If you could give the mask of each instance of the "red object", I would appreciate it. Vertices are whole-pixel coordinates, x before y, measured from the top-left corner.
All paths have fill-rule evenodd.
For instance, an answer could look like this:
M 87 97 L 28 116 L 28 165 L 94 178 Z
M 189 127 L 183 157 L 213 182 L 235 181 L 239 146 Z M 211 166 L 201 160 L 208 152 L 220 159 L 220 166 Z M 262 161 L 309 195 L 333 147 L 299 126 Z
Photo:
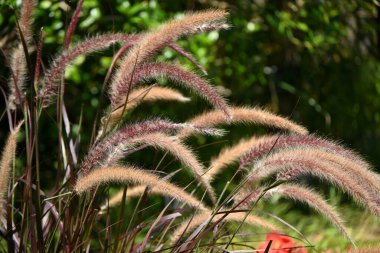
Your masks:
M 283 235 L 282 235 L 275 233 L 269 233 L 266 238 L 266 241 L 261 243 L 260 244 L 257 248 L 257 250 L 261 250 L 258 252 L 264 252 L 268 245 L 271 240 L 273 242 L 272 243 L 269 250 L 269 253 L 307 253 L 307 250 L 299 245 L 296 244 L 290 237 Z

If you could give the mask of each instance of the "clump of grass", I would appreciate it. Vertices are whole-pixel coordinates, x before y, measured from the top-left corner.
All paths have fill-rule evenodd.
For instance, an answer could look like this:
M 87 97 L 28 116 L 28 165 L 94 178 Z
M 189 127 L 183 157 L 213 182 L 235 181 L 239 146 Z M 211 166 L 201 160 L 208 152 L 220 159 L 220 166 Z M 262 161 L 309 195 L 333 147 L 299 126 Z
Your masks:
M 223 242 L 226 251 L 230 248 L 244 224 L 280 231 L 278 224 L 251 213 L 252 209 L 260 213 L 258 202 L 275 194 L 306 203 L 329 219 L 348 240 L 355 246 L 339 215 L 322 196 L 301 184 L 300 178 L 315 176 L 324 179 L 347 192 L 356 200 L 380 217 L 380 178 L 366 161 L 354 152 L 335 142 L 310 134 L 306 128 L 285 117 L 251 106 L 229 106 L 217 89 L 205 78 L 206 72 L 192 54 L 175 43 L 179 38 L 218 29 L 228 29 L 227 12 L 218 10 L 209 10 L 186 14 L 180 19 L 171 20 L 155 30 L 136 34 L 110 33 L 94 36 L 72 44 L 73 37 L 84 1 L 79 1 L 67 29 L 64 44 L 50 63 L 45 65 L 42 60 L 43 33 L 39 36 L 35 65 L 28 53 L 34 50 L 32 29 L 34 1 L 24 0 L 19 19 L 19 46 L 11 50 L 11 69 L 7 107 L 9 125 L 14 126 L 21 114 L 26 123 L 24 152 L 18 163 L 14 163 L 17 136 L 22 123 L 15 127 L 5 145 L 1 160 L 0 191 L 7 210 L 0 232 L 8 251 L 33 252 L 125 252 L 166 251 L 178 252 L 199 250 L 203 247 L 214 253 Z M 64 74 L 66 67 L 79 56 L 95 52 L 120 43 L 106 74 L 103 89 L 108 91 L 109 105 L 102 100 L 98 113 L 104 112 L 102 119 L 94 118 L 92 123 L 79 121 L 80 130 L 76 139 L 66 108 Z M 190 89 L 208 101 L 215 108 L 179 124 L 167 119 L 148 117 L 139 121 L 133 120 L 134 110 L 140 103 L 162 100 L 170 102 L 190 103 L 190 99 L 177 90 L 149 83 L 166 77 L 170 84 L 179 84 Z M 220 138 L 227 132 L 215 126 L 240 123 L 260 125 L 279 130 L 283 133 L 249 137 L 230 147 L 223 148 L 206 169 L 185 139 L 195 133 Z M 57 157 L 42 152 L 39 142 L 46 142 L 42 135 L 40 120 L 54 118 L 44 109 L 56 102 Z M 193 72 L 175 64 L 159 62 L 153 58 L 166 46 L 189 60 L 198 70 Z M 195 179 L 184 174 L 171 172 L 171 161 L 167 162 L 167 153 L 181 162 L 179 172 L 185 167 L 191 171 Z M 41 174 L 46 168 L 56 176 L 55 182 L 41 182 Z M 144 148 L 149 146 L 166 151 L 163 157 L 146 152 Z M 233 178 L 225 178 L 223 171 L 235 163 L 235 172 Z M 81 143 L 81 134 L 85 131 L 94 133 L 88 143 Z M 154 160 L 154 165 L 143 169 L 131 163 L 133 153 L 140 167 L 150 163 L 145 160 Z M 151 205 L 146 194 L 154 194 L 163 202 Z M 11 164 L 15 164 L 21 176 L 10 177 Z M 285 224 L 299 235 L 304 235 L 275 215 L 269 215 Z M 124 189 L 114 194 L 114 183 L 123 185 Z M 238 223 L 234 230 L 222 221 L 234 221 Z M 211 184 L 226 184 L 221 192 Z M 252 247 L 242 240 L 239 247 Z M 199 185 L 206 190 L 205 195 L 199 191 Z M 29 84 L 31 96 L 25 96 Z M 238 172 L 244 172 L 243 178 L 237 176 Z M 134 196 L 139 196 L 139 200 L 130 200 Z M 164 202 L 164 209 L 158 206 Z M 5 213 L 1 205 L 0 213 Z

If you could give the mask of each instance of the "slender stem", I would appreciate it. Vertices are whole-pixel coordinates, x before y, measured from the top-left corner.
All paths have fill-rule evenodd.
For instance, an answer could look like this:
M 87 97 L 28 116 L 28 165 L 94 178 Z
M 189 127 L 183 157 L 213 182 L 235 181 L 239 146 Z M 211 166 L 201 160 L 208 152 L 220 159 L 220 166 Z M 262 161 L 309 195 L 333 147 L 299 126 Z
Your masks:
M 34 123 L 35 153 L 35 159 L 36 167 L 35 165 L 36 175 L 35 183 L 36 185 L 36 204 L 35 202 L 36 209 L 36 213 L 37 237 L 38 241 L 39 249 L 40 252 L 44 252 L 44 247 L 42 227 L 41 205 L 40 192 L 40 172 L 39 151 L 39 145 L 38 120 L 39 122 L 37 109 L 38 108 L 34 107 Z
M 125 214 L 125 205 L 127 189 L 127 186 L 125 186 L 123 192 L 122 200 L 121 204 L 121 208 L 119 216 L 119 221 L 116 232 L 116 236 L 114 242 L 113 252 L 116 253 L 118 248 L 119 242 L 119 238 L 122 233 L 121 229 L 122 229 L 123 222 L 123 218 Z

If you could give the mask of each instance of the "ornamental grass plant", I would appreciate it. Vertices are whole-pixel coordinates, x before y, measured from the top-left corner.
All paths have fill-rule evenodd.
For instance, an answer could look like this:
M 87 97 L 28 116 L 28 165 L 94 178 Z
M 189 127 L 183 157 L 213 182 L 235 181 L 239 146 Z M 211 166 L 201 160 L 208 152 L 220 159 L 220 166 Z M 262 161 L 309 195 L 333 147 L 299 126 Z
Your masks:
M 1 250 L 11 252 L 256 252 L 313 252 L 316 241 L 310 242 L 302 232 L 279 217 L 260 208 L 273 198 L 281 197 L 307 205 L 340 232 L 339 240 L 345 241 L 358 252 L 354 230 L 345 224 L 345 212 L 341 207 L 338 211 L 319 188 L 327 183 L 343 191 L 374 216 L 380 217 L 380 176 L 364 158 L 337 142 L 308 132 L 307 128 L 287 117 L 273 113 L 254 104 L 234 105 L 236 101 L 227 101 L 195 56 L 179 45 L 178 40 L 201 33 L 229 29 L 228 12 L 216 9 L 190 12 L 164 23 L 157 28 L 132 34 L 122 31 L 91 35 L 77 42 L 73 39 L 84 0 L 79 0 L 66 29 L 64 44 L 53 53 L 44 50 L 44 31 L 34 25 L 33 15 L 36 4 L 33 0 L 24 0 L 16 15 L 17 38 L 1 45 L 8 68 L 7 87 L 3 89 L 5 101 L 4 116 L 0 119 L 9 125 L 9 136 L 3 147 L 0 165 L 1 217 L 0 222 Z M 102 88 L 99 109 L 91 122 L 82 122 L 82 115 L 73 115 L 67 110 L 71 94 L 66 93 L 65 71 L 78 57 L 104 50 L 112 46 L 116 49 L 103 82 L 95 84 Z M 210 107 L 183 122 L 146 112 L 143 119 L 134 117 L 141 105 L 164 101 L 175 107 L 179 103 L 190 103 L 194 95 L 208 102 Z M 224 145 L 219 154 L 204 161 L 198 157 L 204 149 L 192 145 L 191 138 L 206 138 L 215 142 L 222 142 L 231 129 L 231 125 L 260 126 L 268 130 L 266 135 L 258 134 Z M 161 61 L 158 56 L 167 47 L 193 64 L 193 71 L 177 63 Z M 56 131 L 54 140 L 45 138 L 44 128 L 47 118 Z M 56 151 L 50 153 L 42 152 L 40 148 L 45 142 L 56 142 Z M 50 174 L 51 182 L 41 180 L 46 172 Z M 81 137 L 85 132 L 92 137 L 82 142 Z M 79 118 L 76 131 L 71 118 Z M 152 157 L 156 157 L 153 166 L 146 162 Z M 51 61 L 44 61 L 44 54 L 51 55 Z M 85 104 L 81 114 L 86 114 L 88 109 Z

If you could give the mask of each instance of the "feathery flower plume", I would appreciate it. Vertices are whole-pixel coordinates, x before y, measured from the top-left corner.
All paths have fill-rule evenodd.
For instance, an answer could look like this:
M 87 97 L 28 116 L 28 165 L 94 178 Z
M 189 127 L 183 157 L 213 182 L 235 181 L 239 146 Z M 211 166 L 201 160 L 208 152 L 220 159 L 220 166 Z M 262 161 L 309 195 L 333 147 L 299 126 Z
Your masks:
M 168 46 L 182 56 L 186 58 L 196 67 L 205 75 L 207 75 L 207 72 L 201 64 L 195 59 L 193 55 L 185 50 L 185 49 L 174 43 L 173 43 Z
M 21 41 L 11 54 L 11 59 L 10 66 L 13 73 L 13 77 L 9 81 L 10 95 L 9 93 L 8 100 L 10 109 L 14 110 L 17 104 L 20 104 L 24 98 L 26 75 L 27 77 L 27 65 L 26 58 L 23 45 Z M 30 45 L 32 38 L 32 17 L 35 1 L 33 0 L 24 0 L 21 7 L 20 16 L 18 22 L 20 30 L 19 33 L 20 41 L 21 39 L 21 34 L 29 50 Z
M 17 143 L 17 139 L 21 126 L 24 122 L 22 120 L 15 128 L 11 133 L 7 140 L 7 141 L 3 150 L 0 162 L 0 195 L 1 199 L 0 208 L 0 217 L 3 213 L 5 211 L 3 210 L 3 206 L 6 201 L 3 199 L 6 194 L 8 190 L 8 183 L 9 181 L 13 158 L 16 150 Z
M 182 56 L 186 58 L 191 62 L 199 69 L 203 72 L 201 73 L 207 74 L 206 70 L 198 63 L 191 53 L 188 52 L 184 49 L 175 43 L 172 43 L 167 46 Z M 118 51 L 114 56 L 106 75 L 104 84 L 105 83 L 107 83 L 111 76 L 111 74 L 118 59 L 130 48 L 131 44 L 126 44 L 125 46 L 121 47 Z M 140 35 L 135 35 L 137 39 L 141 37 L 142 33 L 138 34 Z
M 229 109 L 232 115 L 232 119 L 231 123 L 260 124 L 286 130 L 303 135 L 308 134 L 308 130 L 302 126 L 299 125 L 283 117 L 279 116 L 267 111 L 258 108 L 242 107 L 231 107 Z M 226 120 L 222 113 L 218 111 L 210 111 L 195 117 L 189 120 L 188 122 L 194 125 L 199 126 L 209 127 L 227 123 Z M 182 139 L 186 137 L 191 133 L 184 131 L 180 135 Z
M 311 150 L 298 149 L 292 149 L 276 153 L 260 160 L 255 163 L 254 167 L 247 176 L 248 180 L 248 184 L 265 178 L 272 174 L 281 172 L 277 175 L 278 180 L 293 180 L 305 174 L 310 174 L 324 179 L 338 186 L 351 195 L 352 195 L 355 200 L 369 208 L 372 212 L 378 216 L 380 216 L 380 199 L 377 189 L 372 186 L 368 179 L 366 179 L 359 175 L 355 175 L 352 167 L 344 167 L 343 165 L 320 156 L 316 156 L 317 150 Z M 375 177 L 373 181 L 379 180 Z M 362 170 L 367 172 L 364 168 Z
M 144 101 L 166 100 L 171 100 L 181 102 L 186 102 L 190 101 L 190 98 L 184 96 L 183 94 L 176 90 L 170 88 L 164 87 L 155 86 L 153 87 L 141 87 L 132 91 L 131 92 L 129 96 L 130 102 L 135 104 L 139 102 L 135 100 L 140 99 Z
M 297 201 L 303 202 L 317 211 L 327 218 L 331 223 L 335 225 L 344 236 L 354 245 L 356 245 L 352 239 L 349 235 L 346 228 L 345 229 L 344 223 L 337 212 L 334 209 L 334 208 L 325 201 L 322 196 L 310 189 L 303 187 L 295 185 L 289 184 L 285 184 L 287 185 L 282 185 L 268 191 L 265 197 L 268 197 L 276 193 L 286 198 Z
M 144 35 L 138 46 L 133 47 L 129 54 L 124 58 L 120 64 L 119 68 L 112 81 L 110 93 L 113 105 L 116 105 L 116 101 L 120 102 L 120 98 L 125 96 L 119 92 L 125 89 L 121 88 L 128 83 L 133 73 L 135 67 L 146 61 L 151 56 L 169 44 L 175 41 L 182 36 L 201 32 L 210 29 L 226 28 L 225 20 L 228 14 L 223 11 L 212 11 L 206 11 L 188 14 L 179 20 L 172 20 L 161 26 L 155 31 L 150 32 Z
M 152 87 L 142 87 L 134 90 L 129 94 L 128 101 L 126 105 L 125 111 L 123 106 L 118 108 L 111 113 L 108 119 L 106 118 L 103 119 L 103 124 L 108 123 L 108 128 L 112 128 L 122 117 L 122 112 L 126 113 L 127 112 L 138 104 L 142 102 L 150 102 L 158 100 L 166 100 L 171 101 L 186 102 L 190 101 L 190 98 L 183 96 L 183 94 L 176 90 L 164 87 L 159 87 L 156 86 Z
M 81 178 L 77 181 L 74 190 L 80 194 L 90 190 L 94 187 L 100 185 L 104 183 L 114 182 L 125 183 L 144 184 L 149 186 L 153 189 L 157 189 L 162 192 L 163 195 L 172 197 L 193 207 L 203 210 L 207 210 L 207 208 L 197 199 L 185 192 L 180 188 L 160 178 L 155 175 L 144 170 L 129 166 L 130 167 L 110 167 L 100 168 Z
M 38 89 L 38 87 L 40 78 L 42 59 L 42 50 L 44 35 L 42 28 L 39 34 L 39 37 L 37 45 L 36 54 L 36 62 L 34 70 L 34 78 L 33 82 L 35 89 L 39 90 Z
M 22 4 L 19 20 L 19 25 L 22 32 L 23 36 L 26 40 L 30 40 L 32 36 L 32 32 L 33 33 L 31 29 L 33 21 L 32 17 L 35 4 L 35 0 L 24 0 Z
M 127 144 L 133 146 L 137 144 L 144 144 L 167 151 L 175 157 L 191 170 L 198 181 L 206 188 L 207 192 L 212 200 L 216 203 L 216 197 L 212 187 L 211 186 L 209 181 L 203 177 L 205 171 L 203 166 L 192 152 L 189 147 L 185 146 L 180 140 L 175 137 L 159 133 L 149 134 L 134 138 L 130 139 Z M 124 147 L 120 147 L 111 152 L 107 160 L 113 163 L 117 161 L 122 155 Z
M 182 235 L 182 234 L 187 233 L 193 230 L 197 227 L 203 224 L 207 224 L 210 220 L 212 218 L 211 222 L 214 222 L 221 218 L 224 214 L 217 214 L 213 216 L 212 212 L 208 210 L 200 213 L 194 216 L 189 218 L 181 223 L 177 229 L 172 233 L 171 241 L 174 242 L 178 241 Z M 225 218 L 225 220 L 230 221 L 242 222 L 243 220 L 247 224 L 255 226 L 264 228 L 273 231 L 280 231 L 277 226 L 264 219 L 254 215 L 250 214 L 247 217 L 245 213 L 239 212 L 230 212 Z
M 44 99 L 44 105 L 47 106 L 57 94 L 59 78 L 64 72 L 65 68 L 74 60 L 79 56 L 83 54 L 86 54 L 104 49 L 110 46 L 115 43 L 126 43 L 130 45 L 134 44 L 138 39 L 138 35 L 130 35 L 119 33 L 109 33 L 89 38 L 81 42 L 80 42 L 70 49 L 65 50 L 55 58 L 51 64 L 51 66 L 46 72 L 44 79 L 44 87 L 40 90 L 39 94 L 39 98 Z
M 251 150 L 241 157 L 239 164 L 240 164 L 240 168 L 244 168 L 248 166 L 258 159 L 272 151 L 273 152 L 284 148 L 305 146 L 309 147 L 325 149 L 337 154 L 339 154 L 355 162 L 360 164 L 365 167 L 369 168 L 371 166 L 352 151 L 343 147 L 332 141 L 323 139 L 312 135 L 271 135 L 269 136 L 264 136 L 257 138 L 257 140 L 252 146 Z
M 99 141 L 91 148 L 88 154 L 85 158 L 81 166 L 82 172 L 85 176 L 89 172 L 91 168 L 101 166 L 104 158 L 111 150 L 118 146 L 118 144 L 127 142 L 131 138 L 143 135 L 150 133 L 161 132 L 172 132 L 180 128 L 184 127 L 183 125 L 174 123 L 167 120 L 156 118 L 158 119 L 154 119 L 146 120 L 142 122 L 138 122 L 133 124 L 129 124 L 115 132 L 110 134 Z
M 231 147 L 227 148 L 226 148 L 220 152 L 218 156 L 212 160 L 211 164 L 205 175 L 211 181 L 213 181 L 216 175 L 221 172 L 223 168 L 224 168 L 228 165 L 235 162 L 244 154 L 249 150 L 250 150 L 254 143 L 256 143 L 258 137 L 254 136 L 250 138 L 242 140 L 237 144 Z
M 10 110 L 15 110 L 17 105 L 21 104 L 25 97 L 24 90 L 24 83 L 26 76 L 27 71 L 26 64 L 25 56 L 22 45 L 19 45 L 11 54 L 10 64 L 13 74 L 9 81 L 9 88 L 10 92 L 8 96 L 8 102 Z
M 78 22 L 81 9 L 84 2 L 84 0 L 79 0 L 78 4 L 74 12 L 70 23 L 66 34 L 65 43 L 65 48 L 69 48 L 69 47 L 71 40 L 73 34 Z
M 137 83 L 141 83 L 152 79 L 156 79 L 161 77 L 165 77 L 177 83 L 181 84 L 197 93 L 206 99 L 217 109 L 222 111 L 224 118 L 226 115 L 228 120 L 231 116 L 224 98 L 220 96 L 216 89 L 204 79 L 192 72 L 183 69 L 174 65 L 156 62 L 158 63 L 145 63 L 138 67 L 133 74 L 133 78 L 129 80 L 123 85 L 112 91 L 111 103 L 113 108 L 121 105 L 125 100 L 126 95 Z
M 377 194 L 380 193 L 380 180 L 377 174 L 371 171 L 371 167 L 368 163 L 367 166 L 363 166 L 361 159 L 359 164 L 349 159 L 345 156 L 338 153 L 335 153 L 314 147 L 310 147 L 306 148 L 295 148 L 291 150 L 294 152 L 298 152 L 298 154 L 302 154 L 311 157 L 322 160 L 323 161 L 327 161 L 340 167 L 343 173 L 347 174 L 354 178 L 360 179 L 362 182 L 367 184 L 366 190 L 367 189 Z
M 114 133 L 112 133 L 105 137 L 101 140 L 94 144 L 94 145 L 91 149 L 81 165 L 82 173 L 86 175 L 90 170 L 91 168 L 101 166 L 106 154 L 113 150 L 121 145 L 123 146 L 127 145 L 129 140 L 133 138 L 151 133 L 159 132 L 166 133 L 170 133 L 178 130 L 184 128 L 189 128 L 200 133 L 204 134 L 219 135 L 224 133 L 217 130 L 218 129 L 202 128 L 198 128 L 193 126 L 189 124 L 180 124 L 171 122 L 167 120 L 157 119 L 152 119 L 141 122 L 128 125 L 120 129 Z

